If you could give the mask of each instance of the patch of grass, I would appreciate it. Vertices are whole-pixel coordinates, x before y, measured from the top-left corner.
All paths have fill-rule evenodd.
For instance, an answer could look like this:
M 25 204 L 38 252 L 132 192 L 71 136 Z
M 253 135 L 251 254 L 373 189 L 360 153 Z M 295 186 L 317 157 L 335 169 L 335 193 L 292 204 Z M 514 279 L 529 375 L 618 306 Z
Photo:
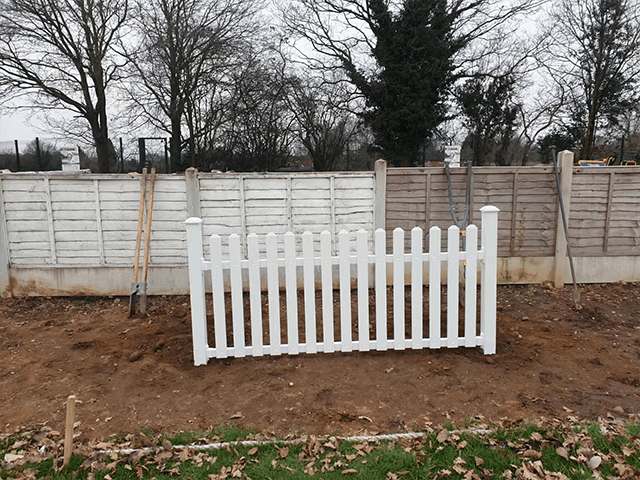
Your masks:
M 347 478 L 362 479 L 411 478 L 416 479 L 439 478 L 462 479 L 472 471 L 481 478 L 537 478 L 527 475 L 535 469 L 544 469 L 543 473 L 558 472 L 573 480 L 594 478 L 593 473 L 587 465 L 583 448 L 603 459 L 597 470 L 601 478 L 620 475 L 615 462 L 623 462 L 628 467 L 637 469 L 632 476 L 640 474 L 640 445 L 630 438 L 637 427 L 635 423 L 624 426 L 609 424 L 604 435 L 597 423 L 583 425 L 575 431 L 570 427 L 539 427 L 534 424 L 523 423 L 506 429 L 497 429 L 492 434 L 478 435 L 466 432 L 450 432 L 445 436 L 436 432 L 417 439 L 402 439 L 353 443 L 328 439 L 288 445 L 283 442 L 251 446 L 232 445 L 218 450 L 199 451 L 179 449 L 141 453 L 137 458 L 123 454 L 115 458 L 102 458 L 93 465 L 95 480 L 103 480 L 107 474 L 114 480 L 132 480 L 137 478 L 162 480 L 175 478 L 216 480 L 220 478 L 290 479 L 321 478 L 326 480 Z M 29 472 L 37 474 L 37 478 L 62 479 L 72 478 L 87 479 L 89 470 L 81 468 L 85 459 L 75 455 L 67 468 L 60 472 L 55 471 L 52 459 L 0 471 L 0 478 L 27 477 Z M 170 438 L 173 444 L 184 444 L 191 440 L 212 439 L 234 441 L 253 432 L 233 425 L 221 425 L 208 432 L 184 432 Z M 3 438 L 3 444 L 9 450 L 19 436 Z M 559 448 L 567 438 L 566 452 Z
M 11 449 L 12 445 L 14 445 L 16 441 L 16 437 L 8 436 L 10 437 L 2 438 L 0 440 L 0 453 L 4 454 L 5 453 Z
M 627 430 L 630 436 L 634 437 L 636 436 L 640 436 L 640 423 L 631 423 L 627 425 L 626 426 Z

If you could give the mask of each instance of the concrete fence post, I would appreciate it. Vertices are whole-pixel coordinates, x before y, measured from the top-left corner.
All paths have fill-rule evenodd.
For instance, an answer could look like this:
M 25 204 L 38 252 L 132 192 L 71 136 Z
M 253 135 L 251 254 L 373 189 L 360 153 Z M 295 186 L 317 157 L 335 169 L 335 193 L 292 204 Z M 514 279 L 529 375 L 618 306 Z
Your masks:
M 187 212 L 189 217 L 200 218 L 200 198 L 199 194 L 198 169 L 191 167 L 185 171 L 186 190 L 187 200 Z
M 499 209 L 494 206 L 485 206 L 480 209 L 481 213 L 481 239 L 484 256 L 482 269 L 481 288 L 481 334 L 484 338 L 483 343 L 483 347 L 484 354 L 489 355 L 496 353 L 497 309 L 496 305 L 497 299 L 497 254 L 498 232 L 498 217 Z
M 560 207 L 560 203 L 558 198 L 558 209 L 556 225 L 556 231 L 555 254 L 553 272 L 553 279 L 555 288 L 562 288 L 569 277 L 569 263 L 567 253 L 567 238 L 565 237 L 562 214 Z M 568 223 L 571 207 L 572 179 L 574 154 L 569 151 L 563 151 L 558 154 L 558 166 L 560 169 L 560 185 L 558 195 L 562 194 L 565 213 Z
M 207 353 L 208 345 L 206 314 L 206 304 L 204 274 L 205 273 L 202 267 L 203 262 L 202 233 L 202 220 L 199 218 L 191 217 L 186 220 L 189 277 L 192 332 L 192 336 L 194 355 L 194 363 L 196 366 L 206 364 L 208 359 Z
M 375 176 L 374 199 L 374 225 L 373 227 L 374 231 L 378 229 L 385 229 L 386 203 L 386 188 L 387 166 L 387 162 L 383 159 L 375 161 L 374 178 Z
M 10 277 L 10 272 L 9 268 L 10 262 L 8 237 L 4 203 L 3 181 L 0 178 L 0 296 L 4 297 L 11 296 Z

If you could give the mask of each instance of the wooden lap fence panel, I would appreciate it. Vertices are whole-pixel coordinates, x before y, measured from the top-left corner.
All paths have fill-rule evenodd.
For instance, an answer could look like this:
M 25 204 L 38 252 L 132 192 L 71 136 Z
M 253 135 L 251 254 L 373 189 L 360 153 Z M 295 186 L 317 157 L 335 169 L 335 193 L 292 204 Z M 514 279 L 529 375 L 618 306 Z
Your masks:
M 337 234 L 337 253 L 332 255 L 332 235 L 326 231 L 316 235 L 306 232 L 297 236 L 288 231 L 280 241 L 274 232 L 261 237 L 251 233 L 247 238 L 247 259 L 243 258 L 241 239 L 235 233 L 228 237 L 228 257 L 223 257 L 222 238 L 215 234 L 210 237 L 211 261 L 203 258 L 202 219 L 190 218 L 186 221 L 194 356 L 195 365 L 206 364 L 210 358 L 219 358 L 306 353 L 437 348 L 481 347 L 485 354 L 494 354 L 496 345 L 497 230 L 499 210 L 493 206 L 482 207 L 482 244 L 478 247 L 478 229 L 473 224 L 466 229 L 466 249 L 460 250 L 460 232 L 457 226 L 448 227 L 447 252 L 441 251 L 441 229 L 433 226 L 429 231 L 429 249 L 423 252 L 423 230 L 417 227 L 410 231 L 410 252 L 405 252 L 405 232 L 399 227 L 392 232 L 392 253 L 386 254 L 386 232 L 380 228 L 374 232 L 373 252 L 369 251 L 368 233 L 363 229 L 356 232 L 354 246 L 348 232 L 342 231 Z M 213 346 L 209 345 L 205 283 L 205 274 L 211 275 L 213 310 Z M 441 304 L 442 297 L 441 264 L 446 264 L 446 319 L 442 319 Z M 428 323 L 424 322 L 424 280 L 425 268 L 428 272 Z M 479 330 L 477 323 L 477 271 L 481 272 Z M 334 286 L 337 279 L 339 300 L 338 321 L 334 317 Z M 387 286 L 391 286 L 392 318 L 388 319 Z M 462 325 L 459 310 L 461 294 L 464 307 Z M 314 237 L 319 237 L 320 249 L 314 249 Z M 410 286 L 409 301 L 405 300 L 405 286 Z M 264 254 L 260 254 L 259 243 L 262 239 L 265 245 Z M 302 281 L 302 293 L 298 295 L 299 276 Z M 316 291 L 322 308 L 316 309 Z M 245 307 L 245 288 L 249 292 Z M 440 320 L 446 320 L 444 332 Z M 225 283 L 230 293 L 225 296 Z M 411 312 L 405 314 L 406 304 Z M 266 299 L 261 293 L 266 288 Z

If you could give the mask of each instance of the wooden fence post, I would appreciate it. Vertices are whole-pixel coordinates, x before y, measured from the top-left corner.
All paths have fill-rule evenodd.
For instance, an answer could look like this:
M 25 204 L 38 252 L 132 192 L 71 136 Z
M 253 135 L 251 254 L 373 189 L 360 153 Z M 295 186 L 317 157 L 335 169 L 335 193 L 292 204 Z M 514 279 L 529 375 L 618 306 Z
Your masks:
M 484 257 L 482 269 L 481 292 L 481 333 L 484 337 L 483 344 L 483 350 L 485 355 L 496 354 L 496 324 L 497 278 L 497 257 L 498 217 L 499 209 L 494 206 L 485 206 L 480 209 L 481 213 L 481 226 L 482 248 L 484 252 Z
M 8 235 L 7 231 L 6 218 L 4 208 L 4 203 L 3 182 L 0 178 L 0 297 L 11 296 L 10 279 L 10 272 L 9 267 L 10 263 Z
M 208 359 L 207 353 L 208 345 L 206 315 L 206 302 L 205 293 L 204 272 L 202 266 L 203 259 L 202 236 L 202 222 L 201 218 L 191 217 L 186 220 L 189 278 L 192 328 L 192 335 L 194 354 L 194 363 L 196 366 L 206 364 Z
M 568 277 L 569 265 L 567 253 L 567 239 L 564 232 L 562 213 L 560 209 L 558 198 L 558 209 L 556 225 L 556 232 L 555 253 L 553 273 L 553 279 L 555 288 L 562 288 Z M 563 151 L 558 154 L 558 165 L 560 169 L 560 188 L 558 194 L 563 196 L 564 207 L 567 223 L 570 215 L 573 166 L 574 154 L 569 151 Z
M 67 465 L 71 457 L 73 445 L 73 435 L 75 419 L 75 409 L 76 395 L 70 395 L 67 400 L 66 407 L 65 435 L 64 444 L 63 467 Z
M 185 172 L 186 189 L 187 201 L 187 213 L 189 217 L 201 218 L 200 209 L 199 184 L 197 175 L 198 171 L 196 168 L 190 167 Z
M 381 159 L 376 161 L 374 173 L 375 179 L 374 202 L 374 225 L 373 227 L 374 231 L 378 229 L 385 229 L 386 199 L 386 188 L 387 166 L 387 162 Z

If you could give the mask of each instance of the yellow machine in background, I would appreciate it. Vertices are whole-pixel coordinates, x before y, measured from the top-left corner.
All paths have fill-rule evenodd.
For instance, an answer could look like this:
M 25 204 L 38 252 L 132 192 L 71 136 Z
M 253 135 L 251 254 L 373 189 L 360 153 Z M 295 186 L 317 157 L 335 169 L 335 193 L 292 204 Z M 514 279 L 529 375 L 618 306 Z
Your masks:
M 611 156 L 611 157 L 604 158 L 599 160 L 579 160 L 577 164 L 579 166 L 586 167 L 590 167 L 609 166 L 615 161 L 615 157 Z M 634 160 L 630 160 L 622 163 L 621 166 L 632 166 L 637 165 L 637 162 Z

